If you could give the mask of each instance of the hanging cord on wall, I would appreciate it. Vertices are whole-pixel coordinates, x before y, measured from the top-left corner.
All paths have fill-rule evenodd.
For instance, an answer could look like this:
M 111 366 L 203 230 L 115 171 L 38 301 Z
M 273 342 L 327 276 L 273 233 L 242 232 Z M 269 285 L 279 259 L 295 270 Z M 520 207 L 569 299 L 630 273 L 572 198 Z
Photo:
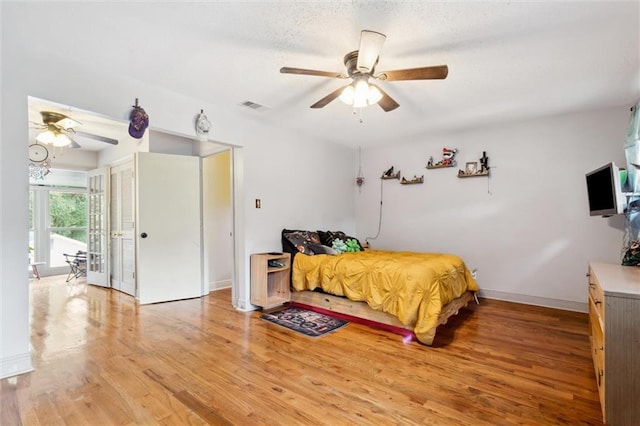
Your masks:
M 487 178 L 487 191 L 488 195 L 492 195 L 491 186 L 491 181 L 492 175 L 490 174 Z M 492 166 L 491 168 L 492 170 L 498 167 L 495 166 Z
M 382 216 L 383 194 L 383 184 L 384 180 L 380 178 L 380 201 L 379 218 L 378 229 L 376 235 L 373 237 L 369 237 L 365 238 L 366 243 L 370 240 L 374 240 L 378 238 L 380 234 L 381 230 Z

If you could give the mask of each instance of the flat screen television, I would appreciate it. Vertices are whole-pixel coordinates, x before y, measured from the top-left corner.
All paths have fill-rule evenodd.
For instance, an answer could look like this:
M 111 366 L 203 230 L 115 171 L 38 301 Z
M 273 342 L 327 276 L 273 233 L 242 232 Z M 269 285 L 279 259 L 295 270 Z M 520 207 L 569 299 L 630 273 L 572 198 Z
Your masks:
M 625 203 L 625 197 L 622 191 L 619 168 L 612 162 L 601 167 L 586 174 L 586 178 L 589 206 L 589 212 L 591 216 L 609 216 L 624 213 Z

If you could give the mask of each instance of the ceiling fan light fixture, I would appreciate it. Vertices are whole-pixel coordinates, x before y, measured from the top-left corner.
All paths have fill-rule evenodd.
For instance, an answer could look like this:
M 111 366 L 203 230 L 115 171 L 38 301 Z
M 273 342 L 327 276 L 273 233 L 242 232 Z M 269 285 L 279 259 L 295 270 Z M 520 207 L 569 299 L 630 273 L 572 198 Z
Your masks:
M 342 92 L 342 93 L 339 98 L 341 101 L 348 105 L 353 105 L 355 96 L 355 90 L 353 86 L 354 85 L 348 85 Z
M 372 85 L 369 85 L 366 79 L 357 79 L 353 84 L 346 86 L 339 98 L 342 102 L 355 108 L 361 108 L 376 104 L 381 100 L 383 96 L 380 90 L 376 87 Z
M 353 105 L 356 108 L 360 108 L 365 107 L 369 105 L 368 101 L 369 93 L 369 87 L 368 83 L 364 80 L 358 80 L 355 84 L 355 89 Z
M 36 136 L 36 140 L 41 143 L 58 147 L 64 147 L 69 145 L 74 142 L 66 135 L 62 132 L 56 129 L 49 129 L 43 132 L 42 132 Z
M 377 103 L 381 100 L 383 96 L 381 92 L 377 87 L 373 86 L 369 86 L 368 101 L 369 105 L 372 105 Z

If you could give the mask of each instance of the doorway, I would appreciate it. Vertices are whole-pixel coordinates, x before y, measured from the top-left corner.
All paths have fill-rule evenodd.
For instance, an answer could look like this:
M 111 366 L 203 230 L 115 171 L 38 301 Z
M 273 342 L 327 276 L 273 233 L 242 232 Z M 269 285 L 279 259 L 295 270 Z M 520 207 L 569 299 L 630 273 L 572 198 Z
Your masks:
M 202 181 L 203 221 L 205 269 L 204 273 L 205 288 L 207 292 L 231 287 L 233 276 L 233 203 L 231 149 L 214 153 L 202 159 Z
M 231 286 L 233 297 L 232 304 L 236 306 L 239 283 L 244 281 L 243 241 L 239 241 L 243 235 L 242 205 L 235 202 L 242 193 L 240 174 L 242 169 L 242 149 L 210 141 L 204 142 L 208 147 L 203 150 L 201 141 L 196 141 L 194 137 L 158 129 L 148 129 L 156 133 L 192 141 L 194 149 L 185 155 L 205 157 L 217 148 L 226 151 L 228 167 L 229 186 L 227 193 L 231 203 L 224 206 L 230 210 L 223 226 L 227 227 L 224 245 L 232 247 L 225 257 L 225 265 L 232 271 L 216 266 L 209 268 L 204 265 L 202 271 L 203 281 L 202 295 L 207 294 L 212 287 L 219 288 Z M 124 127 L 125 135 L 128 123 L 99 114 L 29 96 L 29 120 L 35 122 L 39 120 L 41 111 L 59 111 L 80 119 L 87 133 L 100 134 L 99 129 L 110 129 L 114 131 Z M 108 145 L 82 140 L 80 144 L 82 148 L 66 151 L 64 160 L 79 170 L 93 170 L 97 167 L 105 166 L 113 163 L 113 159 L 123 158 L 121 146 L 110 148 Z M 104 272 L 103 266 L 113 261 L 108 251 L 101 251 L 105 258 L 96 257 L 97 271 Z M 152 148 L 175 150 L 177 146 L 162 142 Z M 208 245 L 202 244 L 203 257 L 212 252 Z M 113 149 L 110 153 L 102 158 L 101 149 Z M 29 133 L 29 143 L 33 142 L 35 135 L 33 129 Z M 105 137 L 117 139 L 117 135 L 111 134 Z M 213 252 L 221 253 L 219 248 Z M 200 148 L 195 147 L 200 142 Z M 85 158 L 90 160 L 85 164 Z M 205 238 L 203 233 L 201 242 Z

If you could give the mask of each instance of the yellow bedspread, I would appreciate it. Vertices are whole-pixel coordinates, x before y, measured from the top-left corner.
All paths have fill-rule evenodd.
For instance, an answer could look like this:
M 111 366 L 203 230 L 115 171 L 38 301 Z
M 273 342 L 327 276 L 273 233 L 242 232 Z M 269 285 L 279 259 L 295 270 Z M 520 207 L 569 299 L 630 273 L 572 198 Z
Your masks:
M 406 326 L 413 326 L 416 337 L 423 343 L 431 344 L 435 335 L 438 317 L 443 306 L 463 294 L 467 290 L 478 291 L 478 286 L 461 258 L 449 254 L 402 252 L 375 250 L 367 250 L 359 252 L 336 255 L 320 255 L 310 256 L 299 254 L 295 256 L 292 273 L 292 286 L 297 291 L 319 288 L 328 293 L 345 297 L 355 301 L 365 301 L 371 308 L 385 312 L 396 317 Z

